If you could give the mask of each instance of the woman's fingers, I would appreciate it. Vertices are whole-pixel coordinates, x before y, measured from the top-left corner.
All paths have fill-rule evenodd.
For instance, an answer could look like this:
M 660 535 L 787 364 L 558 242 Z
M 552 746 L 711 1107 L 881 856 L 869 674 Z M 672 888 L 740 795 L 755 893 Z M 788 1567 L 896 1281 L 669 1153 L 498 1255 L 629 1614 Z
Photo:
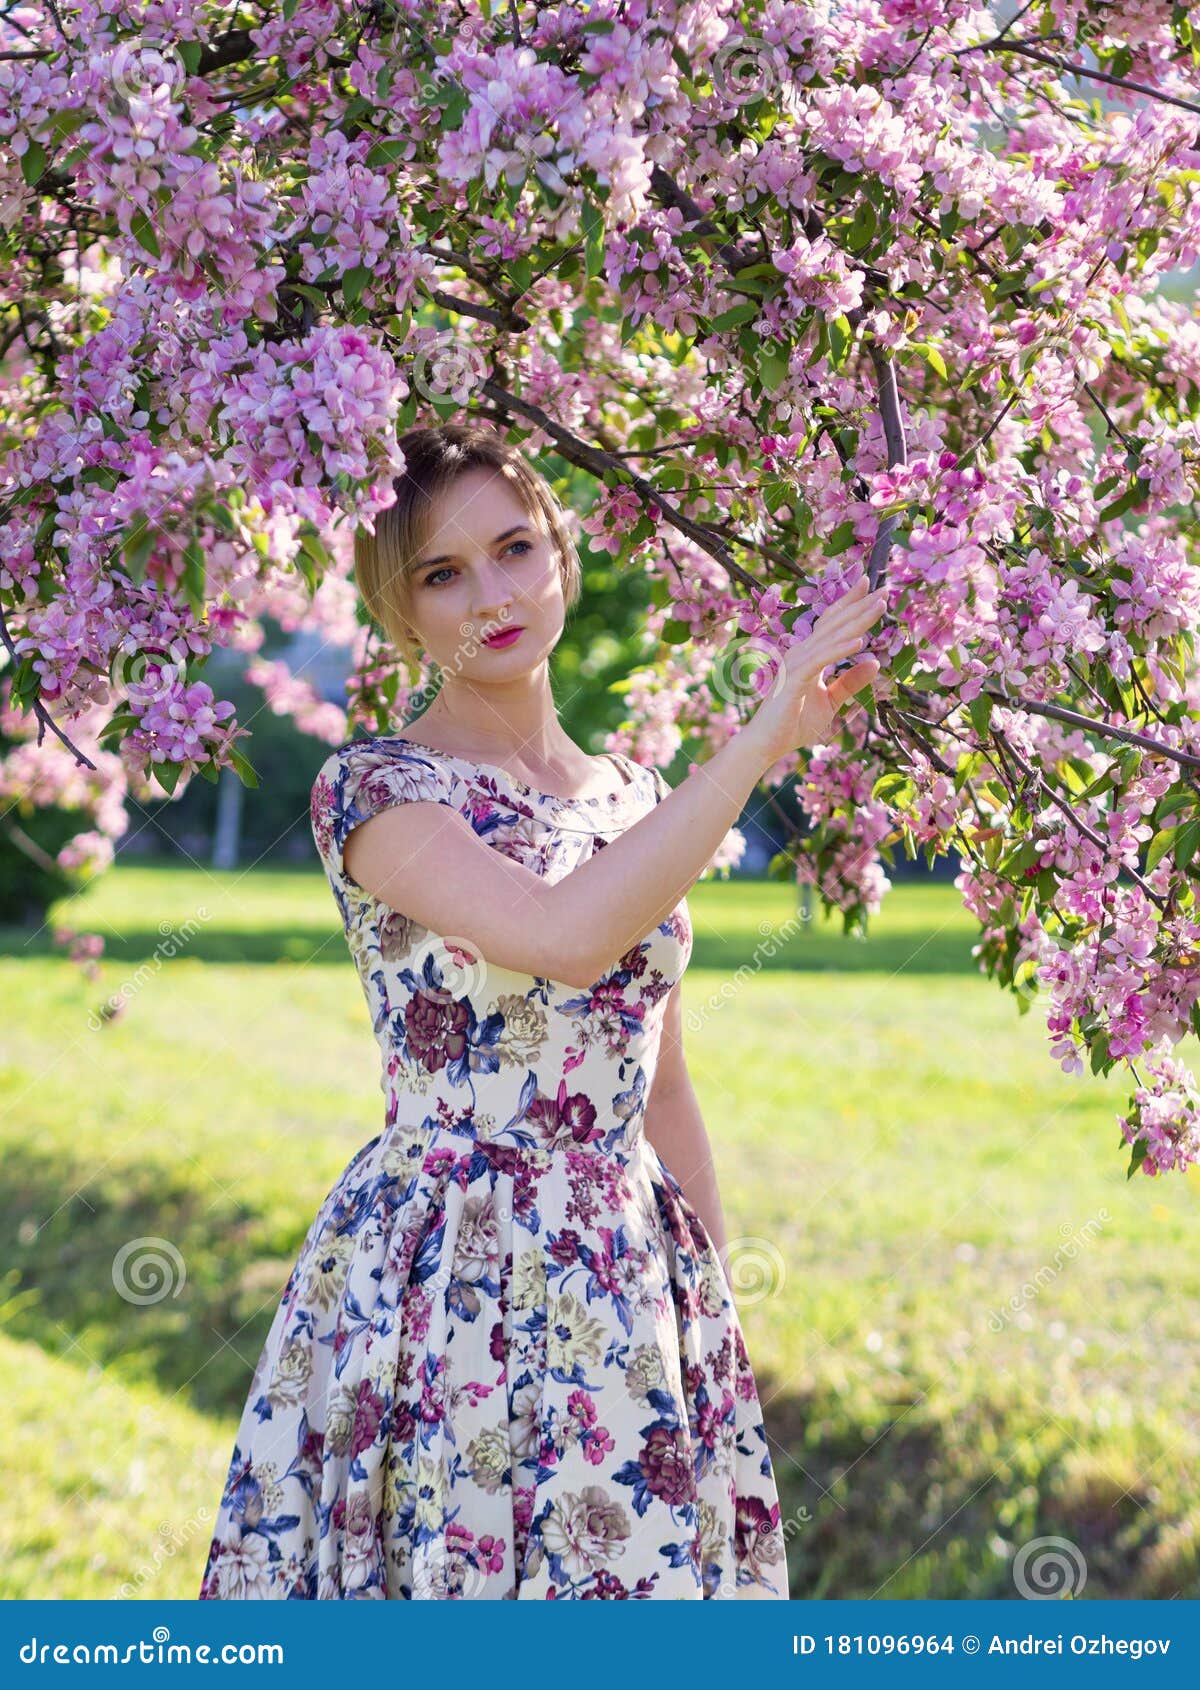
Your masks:
M 841 704 L 850 698 L 880 671 L 880 665 L 877 659 L 867 657 L 831 679 L 826 683 L 826 690 L 829 697 L 835 704 Z
M 801 685 L 808 684 L 828 666 L 850 656 L 863 646 L 863 636 L 853 637 L 825 633 L 821 635 L 814 635 L 797 647 L 789 648 L 789 655 L 795 653 L 788 671 L 796 675 Z
M 873 657 L 866 657 L 834 677 L 828 685 L 838 687 L 840 691 L 848 695 L 858 691 L 869 680 L 874 678 L 880 671 L 881 666 L 878 660 Z
M 856 601 L 848 605 L 845 597 L 816 619 L 807 639 L 801 645 L 806 645 L 818 638 L 847 638 L 866 631 L 877 620 L 884 607 L 881 596 L 873 595 L 869 598 Z

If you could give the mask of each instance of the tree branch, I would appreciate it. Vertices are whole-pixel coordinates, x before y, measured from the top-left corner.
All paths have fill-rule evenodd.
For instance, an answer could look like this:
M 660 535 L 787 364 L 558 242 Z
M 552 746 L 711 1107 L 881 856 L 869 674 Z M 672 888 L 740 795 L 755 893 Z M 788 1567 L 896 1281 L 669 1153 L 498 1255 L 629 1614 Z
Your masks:
M 1056 806 L 1060 809 L 1074 828 L 1097 847 L 1105 861 L 1113 857 L 1112 845 L 1080 818 L 1069 801 L 1056 791 L 1039 771 L 1032 768 L 1020 755 L 1001 729 L 993 729 L 993 736 L 998 747 L 1015 761 L 1028 780 Z M 1126 869 L 1150 900 L 1164 913 L 1167 907 L 1166 900 L 1152 889 L 1137 869 Z
M 721 537 L 706 526 L 688 517 L 642 476 L 608 452 L 587 443 L 557 422 L 545 411 L 488 379 L 477 390 L 494 403 L 520 414 L 543 430 L 554 442 L 556 448 L 565 459 L 602 480 L 607 470 L 616 469 L 647 505 L 653 503 L 674 526 L 694 541 L 723 567 L 732 578 L 740 582 L 755 595 L 761 592 L 763 585 L 736 563 Z
M 1200 770 L 1200 757 L 1178 750 L 1135 730 L 1093 719 L 1081 713 L 1047 702 L 1028 699 L 1020 695 L 1015 698 L 985 687 L 981 693 L 1010 709 L 1023 710 L 1106 736 L 1139 746 L 1174 761 L 1183 767 Z
M 32 701 L 32 708 L 39 725 L 36 744 L 40 748 L 48 725 L 63 743 L 85 767 L 95 771 L 96 766 L 63 732 L 42 703 L 39 695 L 35 695 Z M 3 605 L 0 603 L 0 636 L 15 668 L 23 661 L 14 644 L 8 627 Z
M 1166 93 L 1149 85 L 1133 81 L 1084 65 L 1067 62 L 1041 52 L 1025 43 L 996 37 L 990 41 L 972 44 L 955 50 L 959 55 L 974 51 L 1014 52 L 1054 69 L 1060 73 L 1095 80 L 1129 91 L 1145 95 L 1157 101 L 1200 114 L 1200 103 Z

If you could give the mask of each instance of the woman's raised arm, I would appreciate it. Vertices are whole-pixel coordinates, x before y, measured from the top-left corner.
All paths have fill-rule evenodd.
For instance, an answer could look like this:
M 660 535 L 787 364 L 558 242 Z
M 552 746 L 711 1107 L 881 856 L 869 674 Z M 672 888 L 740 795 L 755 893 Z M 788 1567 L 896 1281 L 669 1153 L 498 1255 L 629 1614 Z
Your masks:
M 879 666 L 866 658 L 825 686 L 820 673 L 862 645 L 862 635 L 883 609 L 881 594 L 864 595 L 857 584 L 819 618 L 808 638 L 785 652 L 781 682 L 746 726 L 650 811 L 560 881 L 551 883 L 477 839 L 465 817 L 441 804 L 417 801 L 388 808 L 351 830 L 344 845 L 344 862 L 356 881 L 380 900 L 441 934 L 466 939 L 496 966 L 554 979 L 582 989 L 600 977 L 629 949 L 665 919 L 706 868 L 765 771 L 800 743 L 805 721 L 818 720 L 855 692 Z

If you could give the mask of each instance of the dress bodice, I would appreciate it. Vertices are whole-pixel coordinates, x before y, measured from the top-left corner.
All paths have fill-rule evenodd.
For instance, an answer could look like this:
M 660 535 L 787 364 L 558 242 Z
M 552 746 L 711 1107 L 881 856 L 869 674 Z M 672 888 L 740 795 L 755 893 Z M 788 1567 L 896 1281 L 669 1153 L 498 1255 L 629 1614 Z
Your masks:
M 460 758 L 396 735 L 351 740 L 330 753 L 312 785 L 312 831 L 345 928 L 379 1043 L 388 1127 L 430 1125 L 491 1144 L 529 1152 L 594 1149 L 621 1156 L 636 1149 L 659 1053 L 667 995 L 685 971 L 693 941 L 686 900 L 586 989 L 496 966 L 463 934 L 437 934 L 357 885 L 343 864 L 342 851 L 351 828 L 394 803 L 425 800 L 448 805 L 466 817 L 479 839 L 551 882 L 558 881 L 629 827 L 671 791 L 659 772 L 620 756 L 629 779 L 619 791 L 589 799 L 537 793 L 501 768 Z

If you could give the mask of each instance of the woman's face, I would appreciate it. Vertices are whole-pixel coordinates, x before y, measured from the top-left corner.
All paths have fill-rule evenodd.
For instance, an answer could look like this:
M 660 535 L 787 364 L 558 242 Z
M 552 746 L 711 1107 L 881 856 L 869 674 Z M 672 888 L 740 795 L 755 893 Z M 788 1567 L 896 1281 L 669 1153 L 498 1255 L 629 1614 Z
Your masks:
M 435 500 L 425 544 L 409 577 L 408 619 L 420 644 L 444 674 L 460 674 L 477 681 L 503 681 L 531 671 L 549 656 L 560 636 L 566 619 L 562 577 L 555 541 L 537 523 L 502 473 L 483 466 L 463 473 Z M 501 644 L 488 644 L 485 635 L 521 631 Z

